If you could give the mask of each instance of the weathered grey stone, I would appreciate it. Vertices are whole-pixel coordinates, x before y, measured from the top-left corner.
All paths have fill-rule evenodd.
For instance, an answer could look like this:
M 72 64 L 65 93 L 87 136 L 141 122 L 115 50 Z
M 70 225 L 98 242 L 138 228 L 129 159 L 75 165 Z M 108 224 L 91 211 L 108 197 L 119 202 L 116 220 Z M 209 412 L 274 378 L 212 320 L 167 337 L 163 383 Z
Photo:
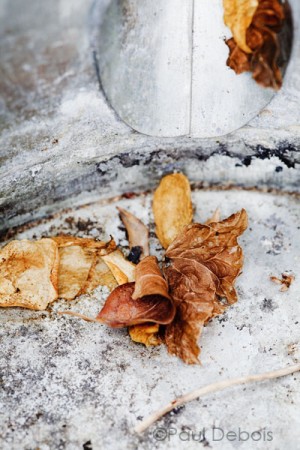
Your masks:
M 98 0 L 94 2 L 59 0 L 41 3 L 37 0 L 32 0 L 25 5 L 21 0 L 1 0 L 1 74 L 0 78 L 2 118 L 0 189 L 1 214 L 0 225 L 3 229 L 60 208 L 64 202 L 76 197 L 75 202 L 85 202 L 91 191 L 97 196 L 105 196 L 128 190 L 139 190 L 151 186 L 166 171 L 190 165 L 201 173 L 205 173 L 205 182 L 227 183 L 226 169 L 219 173 L 219 159 L 214 165 L 215 155 L 224 155 L 222 161 L 229 167 L 238 167 L 230 177 L 233 182 L 258 185 L 268 185 L 289 190 L 299 189 L 300 106 L 300 53 L 299 28 L 300 6 L 297 0 L 291 1 L 295 23 L 295 35 L 293 52 L 283 88 L 264 111 L 247 126 L 228 136 L 217 139 L 155 138 L 136 133 L 119 120 L 106 101 L 97 78 L 98 57 L 97 50 L 101 18 L 108 2 Z M 266 162 L 251 182 L 240 164 L 247 166 L 259 158 Z M 270 175 L 268 159 L 275 156 L 278 164 L 290 169 L 289 175 L 283 178 L 282 173 Z M 202 181 L 196 173 L 193 180 Z M 117 184 L 112 184 L 118 176 Z
M 0 397 L 0 447 L 4 450 L 55 449 L 79 450 L 89 440 L 93 450 L 112 449 L 197 449 L 206 446 L 215 450 L 231 450 L 242 448 L 253 450 L 298 449 L 300 440 L 299 420 L 300 380 L 299 374 L 263 383 L 230 389 L 193 402 L 167 416 L 140 438 L 129 431 L 141 419 L 182 393 L 215 381 L 246 374 L 258 373 L 300 362 L 299 329 L 300 258 L 299 200 L 288 195 L 263 194 L 258 192 L 200 190 L 193 191 L 193 202 L 196 208 L 195 220 L 205 221 L 219 205 L 223 218 L 243 206 L 249 213 L 249 228 L 241 239 L 245 254 L 244 270 L 237 283 L 239 302 L 230 308 L 225 315 L 216 318 L 207 325 L 200 340 L 202 366 L 187 366 L 176 358 L 168 355 L 164 347 L 148 349 L 141 345 L 131 342 L 126 330 L 115 330 L 67 316 L 59 316 L 56 311 L 71 310 L 95 317 L 108 292 L 100 287 L 90 296 L 84 296 L 71 302 L 56 301 L 47 312 L 36 312 L 13 308 L 0 310 L 0 349 L 1 386 Z M 84 236 L 105 237 L 111 232 L 125 250 L 128 244 L 115 206 L 119 205 L 132 211 L 154 230 L 151 208 L 152 194 L 102 205 L 97 203 L 60 214 L 56 217 L 17 234 L 17 238 L 30 238 L 56 234 L 61 231 Z M 212 429 L 214 425 L 228 432 L 241 430 L 251 432 L 262 430 L 272 433 L 272 441 L 245 441 L 213 440 Z M 269 280 L 270 275 L 280 276 L 286 269 L 295 272 L 296 280 L 286 293 L 279 292 L 280 287 Z M 189 430 L 198 433 L 204 428 L 208 431 L 202 445 L 183 434 L 179 437 L 180 431 Z M 177 434 L 160 442 L 154 432 L 159 426 Z M 156 239 L 151 236 L 151 252 L 159 257 L 162 251 Z

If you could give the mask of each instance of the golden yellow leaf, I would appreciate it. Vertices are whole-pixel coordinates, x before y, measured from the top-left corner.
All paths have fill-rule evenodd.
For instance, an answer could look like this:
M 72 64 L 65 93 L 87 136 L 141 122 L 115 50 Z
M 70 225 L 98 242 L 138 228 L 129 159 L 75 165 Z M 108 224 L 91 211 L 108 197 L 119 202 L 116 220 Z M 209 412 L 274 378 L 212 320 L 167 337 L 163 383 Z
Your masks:
M 251 48 L 247 45 L 246 36 L 247 30 L 251 24 L 252 21 L 259 4 L 259 0 L 223 0 L 224 12 L 224 22 L 230 29 L 232 33 L 234 39 L 236 43 L 240 49 L 247 53 L 252 53 Z
M 156 227 L 156 233 L 163 247 L 167 248 L 182 230 L 185 226 L 190 224 L 193 219 L 193 211 L 191 199 L 191 191 L 189 181 L 186 176 L 181 173 L 176 173 L 163 177 L 160 183 L 154 194 L 153 205 L 153 209 Z
M 158 334 L 159 330 L 159 324 L 153 323 L 148 323 L 144 324 L 134 325 L 129 328 L 129 334 L 133 342 L 141 343 L 147 346 L 156 346 L 161 344 L 161 340 Z

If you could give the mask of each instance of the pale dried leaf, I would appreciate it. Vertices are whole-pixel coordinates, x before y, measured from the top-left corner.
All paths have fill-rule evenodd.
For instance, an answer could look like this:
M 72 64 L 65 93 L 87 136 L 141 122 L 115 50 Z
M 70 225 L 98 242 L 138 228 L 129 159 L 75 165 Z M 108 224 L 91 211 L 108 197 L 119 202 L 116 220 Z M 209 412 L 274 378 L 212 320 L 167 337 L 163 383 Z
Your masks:
M 257 9 L 259 4 L 259 0 L 223 0 L 224 10 L 224 22 L 230 29 L 232 33 L 234 39 L 236 43 L 240 49 L 247 53 L 252 53 L 251 48 L 247 44 L 246 36 L 247 30 L 251 24 L 255 13 Z
M 82 247 L 79 245 L 70 245 L 72 246 L 59 247 L 59 254 L 60 259 L 59 268 L 58 289 L 59 297 L 68 300 L 72 300 L 77 296 L 85 292 L 85 288 L 87 284 L 88 276 L 91 268 L 96 258 L 96 253 L 91 249 Z
M 144 224 L 144 223 L 135 216 L 129 212 L 119 207 L 118 206 L 118 210 L 120 214 L 120 217 L 127 231 L 130 249 L 136 248 L 137 246 L 141 248 L 140 260 L 149 255 L 149 232 L 148 228 Z
M 3 248 L 0 252 L 0 306 L 5 307 L 18 306 L 35 310 L 42 310 L 46 309 L 47 305 L 57 299 L 58 269 L 59 260 L 57 244 L 50 239 L 43 239 L 36 241 L 23 240 L 17 241 L 12 241 Z
M 181 173 L 177 173 L 165 176 L 160 182 L 160 183 L 154 194 L 153 203 L 153 209 L 156 227 L 156 233 L 163 247 L 167 248 L 170 244 L 182 230 L 187 225 L 191 223 L 193 219 L 193 209 L 191 199 L 191 191 L 189 181 L 186 176 Z
M 116 279 L 119 285 L 129 282 L 133 282 L 135 279 L 135 270 L 136 266 L 127 260 L 125 258 L 122 252 L 118 249 L 109 254 L 102 257 L 102 258 L 109 268 Z

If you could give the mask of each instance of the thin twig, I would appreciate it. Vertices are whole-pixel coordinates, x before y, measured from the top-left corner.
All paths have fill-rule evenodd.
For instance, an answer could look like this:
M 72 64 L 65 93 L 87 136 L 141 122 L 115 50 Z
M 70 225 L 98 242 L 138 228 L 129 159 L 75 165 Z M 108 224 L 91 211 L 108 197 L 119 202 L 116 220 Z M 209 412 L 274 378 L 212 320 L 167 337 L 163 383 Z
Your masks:
M 90 322 L 101 322 L 100 320 L 83 315 L 79 313 L 76 313 L 72 311 L 57 311 L 57 314 L 62 315 L 68 315 L 80 318 L 81 319 Z
M 196 399 L 206 394 L 219 391 L 229 387 L 253 382 L 257 382 L 280 377 L 300 371 L 300 364 L 296 364 L 282 369 L 261 374 L 246 376 L 222 381 L 208 385 L 190 392 L 174 400 L 164 407 L 154 413 L 137 425 L 132 430 L 140 434 L 150 427 L 154 423 L 166 414 L 176 408 L 186 403 Z

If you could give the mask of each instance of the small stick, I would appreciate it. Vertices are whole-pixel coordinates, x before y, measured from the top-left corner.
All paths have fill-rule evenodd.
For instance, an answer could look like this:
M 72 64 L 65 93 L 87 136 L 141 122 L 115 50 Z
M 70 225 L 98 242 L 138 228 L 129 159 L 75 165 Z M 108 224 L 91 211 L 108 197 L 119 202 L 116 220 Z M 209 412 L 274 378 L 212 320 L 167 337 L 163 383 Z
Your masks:
M 79 313 L 76 313 L 72 311 L 57 311 L 57 314 L 62 315 L 68 315 L 80 318 L 86 321 L 91 322 L 100 322 L 102 321 L 86 316 Z
M 246 376 L 222 381 L 211 384 L 192 391 L 174 400 L 164 407 L 154 413 L 134 427 L 133 431 L 140 434 L 150 427 L 154 423 L 166 414 L 179 406 L 196 399 L 206 394 L 219 391 L 229 387 L 253 382 L 257 382 L 280 377 L 300 371 L 300 363 L 298 364 L 274 371 L 261 374 Z

